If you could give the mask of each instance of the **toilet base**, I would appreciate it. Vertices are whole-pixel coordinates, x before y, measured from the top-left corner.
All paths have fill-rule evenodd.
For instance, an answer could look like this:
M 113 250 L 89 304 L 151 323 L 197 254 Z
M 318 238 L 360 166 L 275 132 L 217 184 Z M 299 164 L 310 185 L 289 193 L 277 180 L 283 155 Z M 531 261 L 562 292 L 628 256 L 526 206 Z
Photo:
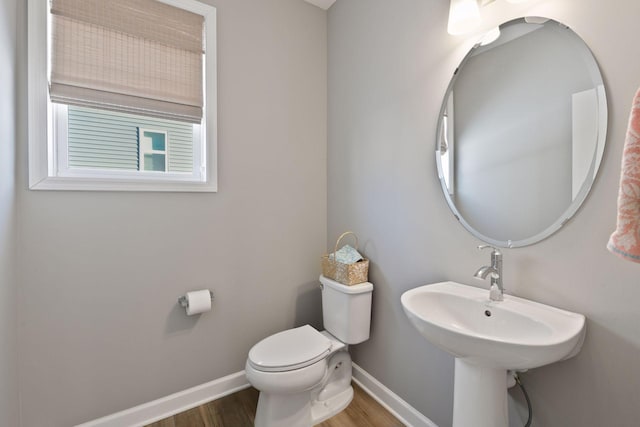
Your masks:
M 275 427 L 279 426 L 296 427 L 310 427 L 313 425 L 311 415 L 311 406 L 310 401 L 311 391 L 295 394 L 280 394 L 260 392 L 254 425 L 256 427 Z
M 318 424 L 336 415 L 345 409 L 352 401 L 354 394 L 353 386 L 349 386 L 348 388 L 324 401 L 316 400 L 310 402 L 310 392 L 291 395 L 281 395 L 260 393 L 254 427 L 274 427 L 278 426 L 297 427 L 310 427 Z
M 350 386 L 338 394 L 324 401 L 314 401 L 311 407 L 312 421 L 312 425 L 318 424 L 328 419 L 342 411 L 349 405 L 353 398 L 354 394 L 353 387 Z
M 325 366 L 325 377 L 314 388 L 299 392 L 288 392 L 284 390 L 262 390 L 257 387 L 260 391 L 256 415 L 254 423 L 255 427 L 311 427 L 337 414 L 346 408 L 352 400 L 354 393 L 351 383 L 352 365 L 349 353 L 344 350 L 337 352 L 324 361 L 318 363 Z

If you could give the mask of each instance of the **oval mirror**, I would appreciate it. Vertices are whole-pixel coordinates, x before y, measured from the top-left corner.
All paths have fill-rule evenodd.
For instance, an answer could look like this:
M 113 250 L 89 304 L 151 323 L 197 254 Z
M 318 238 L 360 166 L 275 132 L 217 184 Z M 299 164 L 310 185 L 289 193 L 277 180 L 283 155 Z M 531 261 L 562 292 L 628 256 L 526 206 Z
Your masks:
M 439 120 L 436 154 L 438 173 L 447 202 L 463 226 L 481 240 L 500 247 L 518 247 L 533 244 L 551 235 L 572 217 L 586 197 L 594 181 L 603 153 L 606 136 L 607 110 L 605 90 L 598 66 L 589 48 L 570 28 L 553 20 L 538 17 L 517 19 L 501 25 L 499 38 L 487 44 L 478 44 L 472 48 L 454 74 L 445 96 Z

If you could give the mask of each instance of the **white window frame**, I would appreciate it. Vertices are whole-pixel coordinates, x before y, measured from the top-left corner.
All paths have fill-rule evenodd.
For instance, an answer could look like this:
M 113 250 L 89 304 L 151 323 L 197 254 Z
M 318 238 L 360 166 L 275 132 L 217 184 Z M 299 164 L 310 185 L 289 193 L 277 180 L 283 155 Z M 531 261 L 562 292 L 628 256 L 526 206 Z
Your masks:
M 50 103 L 48 89 L 48 57 L 50 50 L 48 35 L 51 23 L 48 17 L 49 0 L 28 0 L 28 67 L 29 177 L 29 188 L 33 190 L 145 191 L 200 192 L 217 192 L 217 145 L 216 8 L 194 0 L 157 0 L 163 3 L 199 14 L 204 17 L 206 54 L 204 64 L 204 87 L 205 101 L 202 125 L 194 125 L 194 166 L 192 174 L 176 172 L 126 171 L 77 168 L 69 168 L 67 145 L 67 108 L 63 105 Z

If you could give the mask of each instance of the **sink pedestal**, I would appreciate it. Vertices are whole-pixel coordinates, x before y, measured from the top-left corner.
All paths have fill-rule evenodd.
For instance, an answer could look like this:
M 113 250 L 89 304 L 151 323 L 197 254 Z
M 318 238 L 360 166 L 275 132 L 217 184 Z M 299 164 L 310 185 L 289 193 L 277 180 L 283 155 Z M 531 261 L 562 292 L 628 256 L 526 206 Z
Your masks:
M 456 358 L 455 363 L 454 398 L 453 421 L 453 427 L 508 427 L 507 378 L 507 371 L 503 369 L 490 368 L 472 364 Z

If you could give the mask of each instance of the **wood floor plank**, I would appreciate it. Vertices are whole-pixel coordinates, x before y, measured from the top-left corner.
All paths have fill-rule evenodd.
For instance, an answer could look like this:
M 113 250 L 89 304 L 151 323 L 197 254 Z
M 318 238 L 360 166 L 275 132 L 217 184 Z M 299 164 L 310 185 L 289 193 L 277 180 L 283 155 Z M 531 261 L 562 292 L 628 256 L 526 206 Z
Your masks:
M 175 427 L 207 427 L 200 413 L 199 407 L 197 407 L 181 413 L 174 416 Z
M 253 427 L 258 396 L 258 391 L 252 388 L 249 388 L 236 393 L 208 403 L 203 406 L 206 417 L 211 423 L 211 427 L 226 427 L 230 426 L 245 427 Z
M 145 427 L 175 427 L 174 417 L 170 417 L 156 422 L 149 425 Z
M 251 387 L 201 406 L 146 426 L 147 427 L 253 427 L 259 392 Z M 354 391 L 354 398 L 348 407 L 342 412 L 318 425 L 317 427 L 405 427 L 396 418 L 357 385 L 353 383 Z

